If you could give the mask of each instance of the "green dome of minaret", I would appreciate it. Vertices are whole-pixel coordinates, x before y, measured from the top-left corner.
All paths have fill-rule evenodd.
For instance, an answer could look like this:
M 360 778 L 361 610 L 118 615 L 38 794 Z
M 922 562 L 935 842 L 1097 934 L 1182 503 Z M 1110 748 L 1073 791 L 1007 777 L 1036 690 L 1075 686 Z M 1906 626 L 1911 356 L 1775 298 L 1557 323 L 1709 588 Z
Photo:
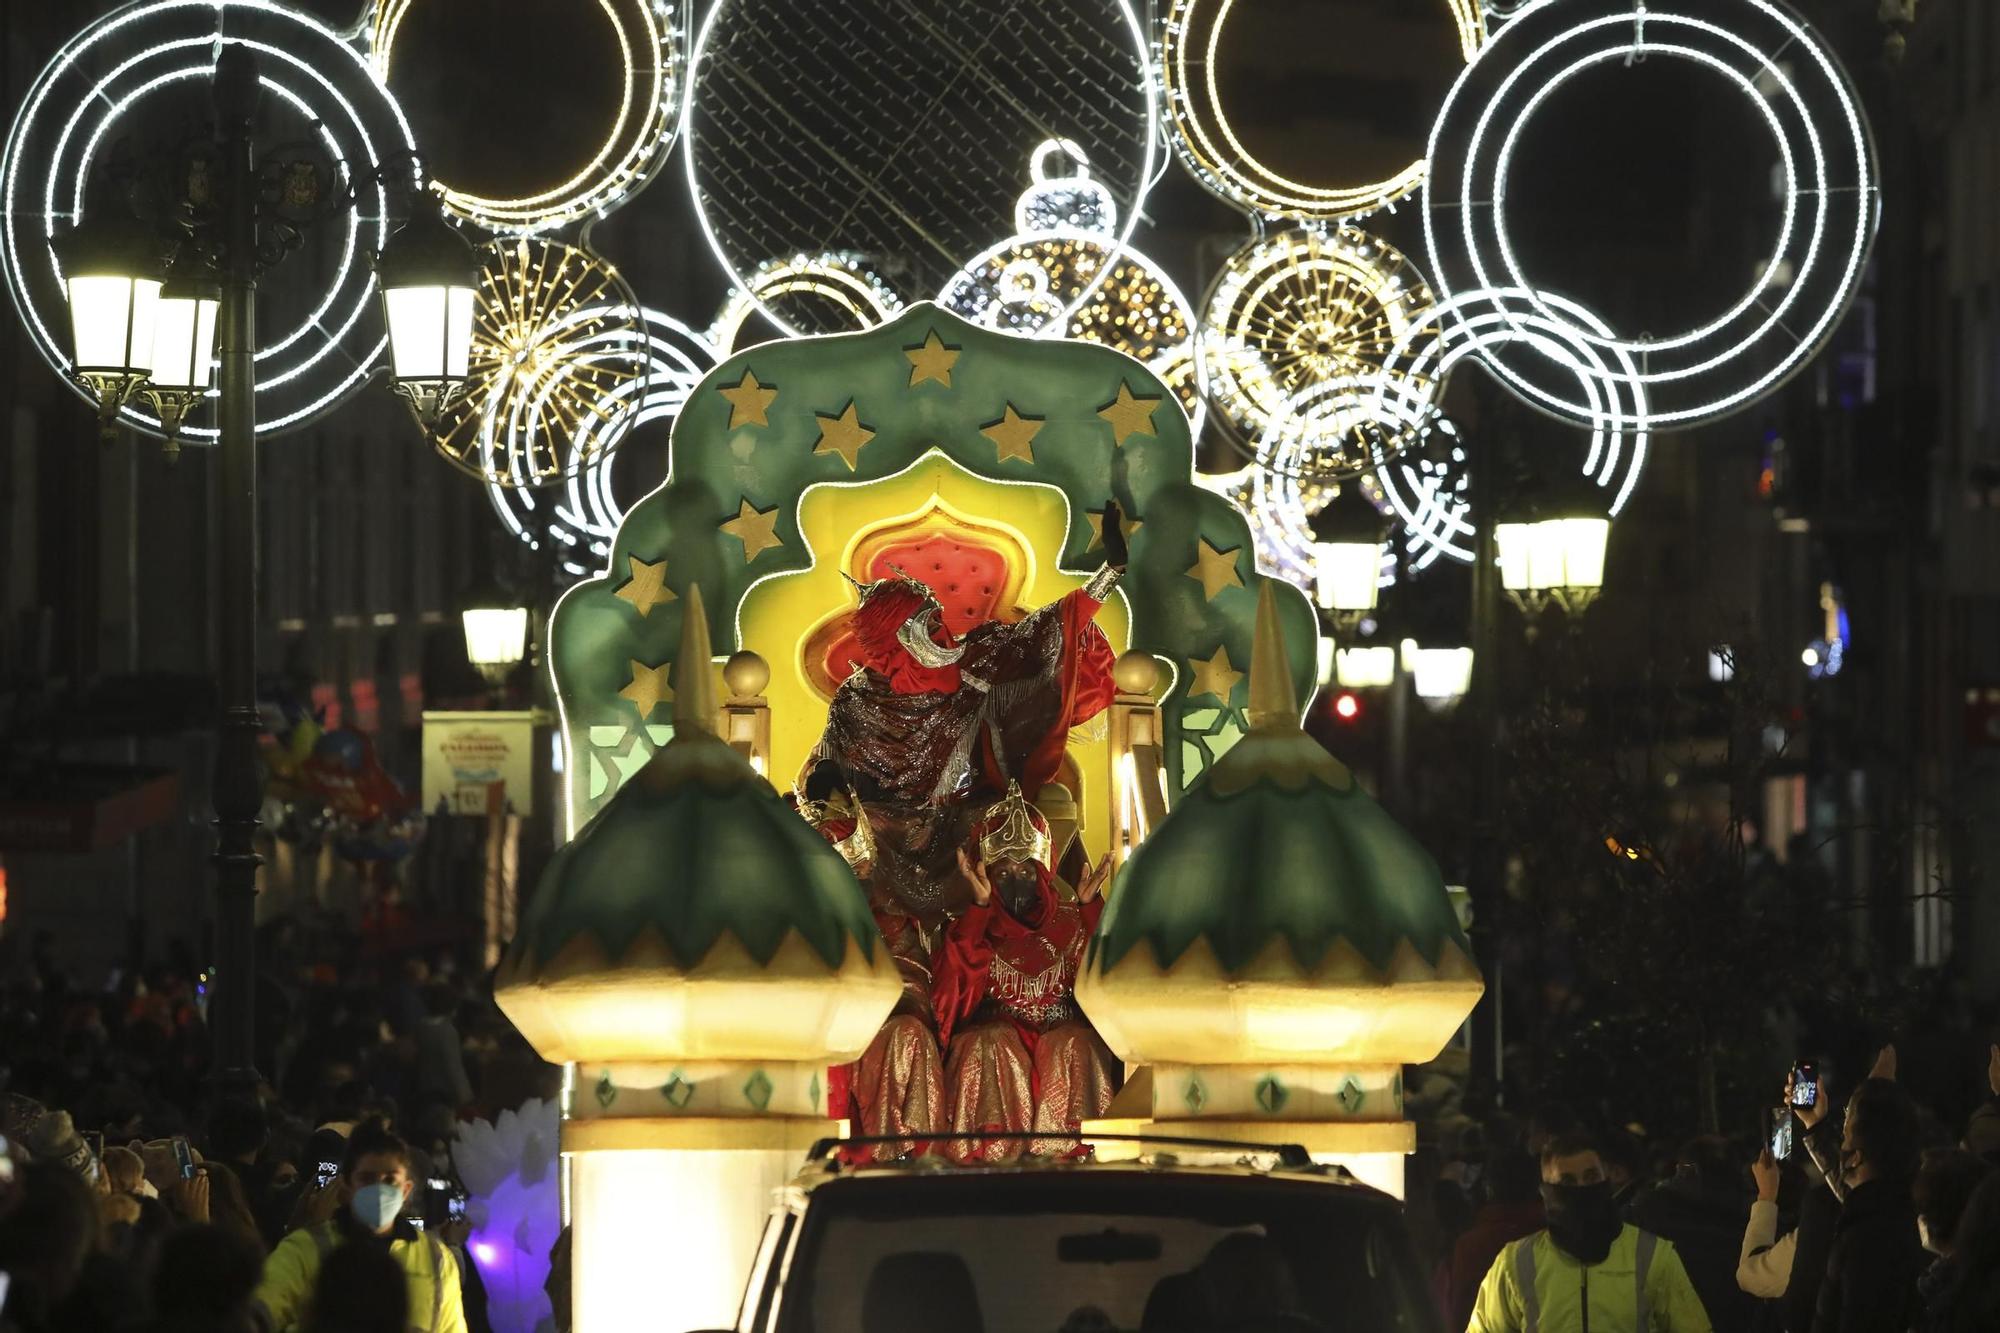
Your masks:
M 607 1028 L 608 1007 L 571 1004 L 570 999 L 619 997 L 622 1015 L 643 1026 L 649 990 L 678 1000 L 700 985 L 726 985 L 733 995 L 765 978 L 796 1004 L 801 1028 L 810 1029 L 811 992 L 816 985 L 873 1016 L 867 1023 L 829 1014 L 841 1033 L 873 1033 L 900 987 L 859 884 L 846 863 L 713 728 L 715 705 L 707 624 L 698 585 L 681 599 L 681 649 L 675 660 L 674 736 L 546 868 L 495 980 L 500 1003 L 541 1050 L 545 1031 L 567 1058 L 636 1059 Z M 763 1044 L 774 1059 L 799 1044 L 785 1034 L 771 1033 Z M 644 1046 L 645 1058 L 659 1058 L 657 1036 Z M 713 1046 L 720 1031 L 690 1037 Z

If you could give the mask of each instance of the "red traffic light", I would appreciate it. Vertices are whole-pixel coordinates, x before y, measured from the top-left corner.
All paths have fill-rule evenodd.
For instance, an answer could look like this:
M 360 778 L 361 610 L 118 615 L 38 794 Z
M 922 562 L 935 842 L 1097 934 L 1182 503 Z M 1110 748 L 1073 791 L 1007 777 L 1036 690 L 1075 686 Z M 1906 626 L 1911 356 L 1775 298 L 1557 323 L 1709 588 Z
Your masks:
M 1342 692 L 1334 699 L 1333 708 L 1335 715 L 1343 721 L 1351 722 L 1357 719 L 1361 712 L 1361 705 L 1357 696 L 1351 692 Z

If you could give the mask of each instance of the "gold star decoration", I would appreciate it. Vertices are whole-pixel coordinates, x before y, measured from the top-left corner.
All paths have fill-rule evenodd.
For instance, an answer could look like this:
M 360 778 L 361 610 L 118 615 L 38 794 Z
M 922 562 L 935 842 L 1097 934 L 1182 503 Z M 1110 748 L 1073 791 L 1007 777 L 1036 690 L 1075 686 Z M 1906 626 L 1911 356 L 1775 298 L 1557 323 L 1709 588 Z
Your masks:
M 1014 459 L 1032 464 L 1034 460 L 1031 442 L 1045 423 L 1045 419 L 1020 416 L 1009 402 L 1005 407 L 1002 419 L 982 428 L 980 433 L 997 446 L 999 463 Z
M 1244 673 L 1233 668 L 1225 645 L 1220 645 L 1210 659 L 1190 659 L 1193 677 L 1189 693 L 1191 697 L 1204 694 L 1212 695 L 1226 705 L 1235 686 L 1243 677 Z
M 935 381 L 948 388 L 951 384 L 951 371 L 961 353 L 961 349 L 945 345 L 935 330 L 930 330 L 921 346 L 905 348 L 905 354 L 913 366 L 908 385 L 913 387 L 926 381 Z
M 640 723 L 647 722 L 655 708 L 663 702 L 671 702 L 673 695 L 669 682 L 670 664 L 648 666 L 635 659 L 630 659 L 630 682 L 618 693 L 637 709 Z
M 1186 576 L 1201 581 L 1205 601 L 1212 601 L 1224 588 L 1244 586 L 1237 568 L 1241 547 L 1219 552 L 1204 538 L 1198 538 L 1197 562 L 1186 571 Z
M 759 511 L 746 499 L 741 499 L 737 517 L 720 523 L 720 530 L 738 538 L 743 543 L 746 564 L 752 561 L 764 550 L 780 547 L 784 544 L 775 531 L 780 509 L 775 505 L 769 510 Z
M 1115 401 L 1101 409 L 1098 415 L 1112 425 L 1116 445 L 1122 447 L 1134 433 L 1155 436 L 1152 417 L 1163 401 L 1161 398 L 1138 398 L 1133 395 L 1127 383 L 1121 382 Z
M 648 563 L 633 555 L 628 555 L 629 579 L 614 593 L 618 598 L 627 601 L 643 619 L 656 607 L 676 599 L 676 594 L 664 584 L 666 560 Z
M 838 416 L 815 415 L 821 429 L 820 437 L 813 451 L 816 456 L 830 453 L 839 455 L 852 472 L 856 469 L 859 452 L 876 434 L 859 422 L 855 404 L 851 399 Z
M 1085 551 L 1102 547 L 1103 510 L 1087 510 L 1084 515 L 1092 533 L 1092 539 Z M 1124 518 L 1125 533 L 1129 541 L 1142 527 L 1143 523 L 1127 514 Z
M 752 371 L 746 370 L 741 380 L 735 387 L 724 387 L 717 390 L 731 405 L 730 430 L 746 425 L 768 425 L 767 411 L 779 394 L 776 388 L 761 385 Z

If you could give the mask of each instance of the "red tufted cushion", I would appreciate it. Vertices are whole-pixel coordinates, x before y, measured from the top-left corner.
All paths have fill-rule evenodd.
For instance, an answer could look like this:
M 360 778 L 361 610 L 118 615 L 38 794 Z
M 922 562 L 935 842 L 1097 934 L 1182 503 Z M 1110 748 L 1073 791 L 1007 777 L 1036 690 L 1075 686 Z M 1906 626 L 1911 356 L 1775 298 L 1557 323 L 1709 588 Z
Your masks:
M 878 553 L 869 572 L 871 578 L 891 577 L 896 566 L 930 586 L 941 606 L 946 627 L 953 635 L 962 635 L 972 627 L 994 617 L 997 600 L 1005 585 L 1007 572 L 1003 555 L 991 548 L 964 541 L 949 533 L 935 532 L 907 545 L 887 547 Z
M 869 579 L 892 577 L 896 567 L 929 585 L 943 609 L 944 624 L 953 635 L 961 635 L 977 625 L 993 618 L 1014 619 L 1015 610 L 998 606 L 1007 584 L 1007 560 L 1000 550 L 935 529 L 907 542 L 885 546 L 877 551 L 866 572 Z M 844 625 L 833 635 L 822 661 L 827 678 L 835 684 L 850 675 L 860 654 L 852 630 Z

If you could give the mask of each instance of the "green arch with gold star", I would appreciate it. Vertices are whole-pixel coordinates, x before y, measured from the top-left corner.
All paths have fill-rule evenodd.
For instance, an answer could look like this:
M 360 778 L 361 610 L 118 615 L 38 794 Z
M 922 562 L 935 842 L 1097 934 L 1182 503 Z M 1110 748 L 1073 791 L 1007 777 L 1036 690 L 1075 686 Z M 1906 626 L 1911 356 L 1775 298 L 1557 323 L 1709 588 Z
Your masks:
M 1051 488 L 1065 500 L 1068 518 L 1061 550 L 1036 553 L 1062 570 L 1084 575 L 1101 563 L 1100 525 L 1107 496 L 1138 524 L 1121 590 L 1130 612 L 1130 644 L 1161 660 L 1170 793 L 1182 791 L 1241 735 L 1258 586 L 1248 518 L 1228 500 L 1195 484 L 1188 422 L 1167 385 L 1140 363 L 1107 347 L 1073 341 L 1022 338 L 977 327 L 926 302 L 867 332 L 775 341 L 745 350 L 721 364 L 693 391 L 672 428 L 668 481 L 631 508 L 617 532 L 606 573 L 578 584 L 560 600 L 551 622 L 551 661 L 568 749 L 565 770 L 572 830 L 580 827 L 671 733 L 671 675 L 687 585 L 699 582 L 718 654 L 747 646 L 773 657 L 773 645 L 739 643 L 739 608 L 758 583 L 811 569 L 840 552 L 814 548 L 800 525 L 801 504 L 816 487 L 892 482 L 935 454 L 978 479 Z M 1314 679 L 1318 621 L 1303 592 L 1280 582 L 1279 605 L 1295 679 Z

